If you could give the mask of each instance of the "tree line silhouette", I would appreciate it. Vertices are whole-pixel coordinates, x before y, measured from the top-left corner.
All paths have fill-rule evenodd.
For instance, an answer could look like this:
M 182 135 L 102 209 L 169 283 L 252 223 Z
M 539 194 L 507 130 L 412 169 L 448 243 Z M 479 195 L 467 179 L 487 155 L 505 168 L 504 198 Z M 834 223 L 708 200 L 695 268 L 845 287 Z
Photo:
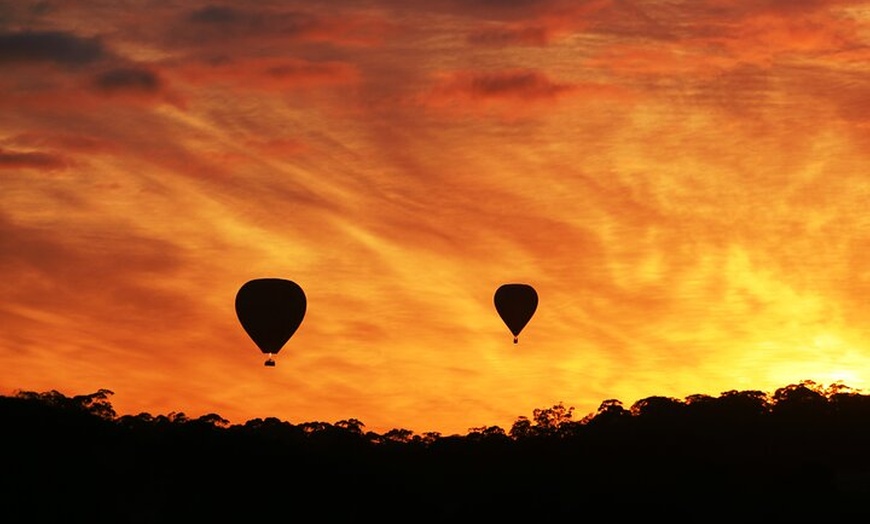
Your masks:
M 663 516 L 669 520 L 698 522 L 807 521 L 867 517 L 870 500 L 870 396 L 838 383 L 826 387 L 809 380 L 767 393 L 758 390 L 726 391 L 717 397 L 698 394 L 681 399 L 662 396 L 644 398 L 627 407 L 617 399 L 604 400 L 596 412 L 575 420 L 573 408 L 560 403 L 517 418 L 508 430 L 495 426 L 471 427 L 465 435 L 420 434 L 404 429 L 373 433 L 358 419 L 294 424 L 269 416 L 234 425 L 215 413 L 191 419 L 183 413 L 118 415 L 110 403 L 110 390 L 68 397 L 58 392 L 21 391 L 0 398 L 3 514 L 24 516 L 15 522 L 112 522 L 249 521 L 258 517 L 284 522 L 315 518 L 327 521 L 458 521 L 506 519 L 510 521 L 623 521 L 629 518 Z

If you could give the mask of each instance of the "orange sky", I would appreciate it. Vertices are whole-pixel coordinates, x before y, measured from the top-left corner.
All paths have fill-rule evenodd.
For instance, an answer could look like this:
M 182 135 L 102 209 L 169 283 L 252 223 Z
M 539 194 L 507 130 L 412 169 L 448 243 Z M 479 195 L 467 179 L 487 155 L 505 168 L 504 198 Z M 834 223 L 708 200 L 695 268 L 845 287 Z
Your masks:
M 516 418 L 563 401 L 582 417 L 610 397 L 628 404 L 651 395 L 717 394 L 732 389 L 772 390 L 805 379 L 864 388 L 870 374 L 870 2 L 853 0 L 684 0 L 680 1 L 534 0 L 330 1 L 328 9 L 306 1 L 202 2 L 25 0 L 0 4 L 0 331 L 0 388 L 84 394 L 107 388 L 119 413 L 217 413 L 235 423 L 270 415 L 295 423 L 356 418 L 378 433 L 394 428 L 464 434 L 471 427 L 496 424 L 508 430 Z M 235 317 L 234 294 L 246 280 L 262 277 L 288 278 L 303 286 L 309 300 L 306 319 L 270 369 Z M 508 281 L 534 284 L 541 304 L 516 345 L 491 304 L 495 288 Z

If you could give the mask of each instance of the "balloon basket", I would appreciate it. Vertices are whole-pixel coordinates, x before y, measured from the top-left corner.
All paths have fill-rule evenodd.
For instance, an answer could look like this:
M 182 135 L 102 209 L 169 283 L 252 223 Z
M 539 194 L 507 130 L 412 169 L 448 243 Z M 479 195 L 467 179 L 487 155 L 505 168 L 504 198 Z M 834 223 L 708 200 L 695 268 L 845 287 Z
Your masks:
M 276 366 L 276 362 L 272 359 L 270 358 L 264 362 L 264 366 L 269 367 L 274 367 Z

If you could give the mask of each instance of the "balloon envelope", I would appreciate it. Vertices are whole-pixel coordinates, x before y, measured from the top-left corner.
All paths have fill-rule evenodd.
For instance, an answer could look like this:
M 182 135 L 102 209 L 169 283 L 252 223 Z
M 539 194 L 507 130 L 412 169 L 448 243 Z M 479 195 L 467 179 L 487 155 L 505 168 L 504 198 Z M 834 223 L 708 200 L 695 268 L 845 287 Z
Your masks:
M 235 307 L 238 319 L 249 336 L 263 353 L 277 354 L 300 326 L 306 312 L 307 302 L 305 294 L 301 287 L 293 281 L 276 278 L 263 278 L 248 281 L 238 290 L 235 301 Z M 275 365 L 271 358 L 266 361 L 266 365 Z
M 514 336 L 514 343 L 518 343 L 518 337 L 520 333 L 535 313 L 538 303 L 538 295 L 534 288 L 527 284 L 515 283 L 501 285 L 496 291 L 494 297 L 494 305 L 499 315 Z

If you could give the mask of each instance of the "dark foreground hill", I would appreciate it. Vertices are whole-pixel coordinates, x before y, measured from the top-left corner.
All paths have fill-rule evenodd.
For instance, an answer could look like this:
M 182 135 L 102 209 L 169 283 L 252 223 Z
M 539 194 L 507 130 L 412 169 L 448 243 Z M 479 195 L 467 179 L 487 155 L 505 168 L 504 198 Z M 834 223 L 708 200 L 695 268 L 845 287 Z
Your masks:
M 354 419 L 334 423 L 314 422 L 294 425 L 275 418 L 257 419 L 233 426 L 216 414 L 191 419 L 182 414 L 117 416 L 108 399 L 109 390 L 69 398 L 57 392 L 21 392 L 0 399 L 2 512 L 4 522 L 250 522 L 267 519 L 271 522 L 471 522 L 621 522 L 666 519 L 670 522 L 816 522 L 847 518 L 866 522 L 870 512 L 870 398 L 843 386 L 823 387 L 807 381 L 768 394 L 758 391 L 728 391 L 717 397 L 695 395 L 682 399 L 649 396 L 626 409 L 619 400 L 606 400 L 595 413 L 574 421 L 572 408 L 557 405 L 517 419 L 508 431 L 495 426 L 470 429 L 466 435 L 417 434 L 400 428 L 381 434 L 364 431 L 364 423 Z

